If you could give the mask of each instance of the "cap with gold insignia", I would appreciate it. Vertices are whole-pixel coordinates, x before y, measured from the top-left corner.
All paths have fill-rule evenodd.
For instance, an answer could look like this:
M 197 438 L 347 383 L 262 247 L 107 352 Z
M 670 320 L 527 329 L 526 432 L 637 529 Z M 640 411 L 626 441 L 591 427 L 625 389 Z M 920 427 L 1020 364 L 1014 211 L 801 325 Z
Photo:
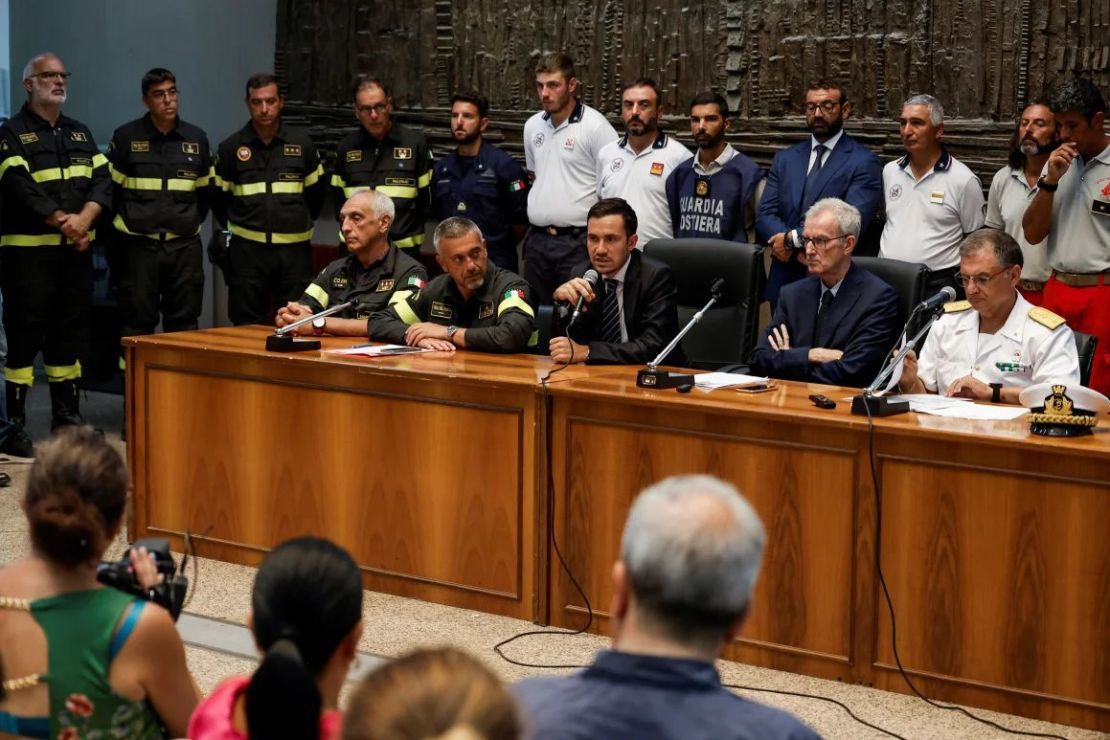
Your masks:
M 1030 410 L 1031 433 L 1046 436 L 1078 436 L 1090 434 L 1098 422 L 1098 416 L 1110 413 L 1110 399 L 1098 392 L 1086 387 L 1066 381 L 1055 381 L 1030 386 L 1022 391 L 1019 398 L 1021 404 Z

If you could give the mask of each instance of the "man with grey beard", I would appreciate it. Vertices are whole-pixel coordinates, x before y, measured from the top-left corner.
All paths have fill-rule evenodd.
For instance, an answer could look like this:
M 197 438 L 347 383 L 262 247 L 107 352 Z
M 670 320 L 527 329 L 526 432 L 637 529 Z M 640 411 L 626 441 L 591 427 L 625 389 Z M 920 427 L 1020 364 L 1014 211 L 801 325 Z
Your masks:
M 79 408 L 77 382 L 82 373 L 78 359 L 92 291 L 92 261 L 89 247 L 96 237 L 94 224 L 102 211 L 111 207 L 111 184 L 107 158 L 100 153 L 88 127 L 60 113 L 67 96 L 68 73 L 61 59 L 49 52 L 32 57 L 22 73 L 28 102 L 0 128 L 0 186 L 3 262 L 0 284 L 8 305 L 3 324 L 10 344 L 5 377 L 8 416 L 15 427 L 5 446 L 5 452 L 31 455 L 31 441 L 25 430 L 25 402 L 32 384 L 34 359 L 41 350 L 51 393 L 53 427 L 82 423 Z
M 1018 242 L 1024 257 L 1018 290 L 1030 303 L 1040 306 L 1044 287 L 1051 273 L 1044 244 L 1030 245 L 1025 239 L 1022 227 L 1022 221 L 1026 208 L 1038 191 L 1038 180 L 1050 154 L 1057 144 L 1055 115 L 1045 102 L 1037 101 L 1024 108 L 1013 136 L 1007 165 L 1003 167 L 994 175 L 989 192 L 985 226 L 1005 231 Z

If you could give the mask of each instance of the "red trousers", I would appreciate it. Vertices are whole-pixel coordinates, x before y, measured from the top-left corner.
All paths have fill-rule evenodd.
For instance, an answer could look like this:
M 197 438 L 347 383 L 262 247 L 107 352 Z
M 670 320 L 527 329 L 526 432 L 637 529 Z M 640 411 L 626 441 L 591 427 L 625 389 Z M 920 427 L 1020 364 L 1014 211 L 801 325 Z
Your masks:
M 1101 285 L 1087 287 L 1073 287 L 1060 282 L 1054 274 L 1045 285 L 1042 307 L 1058 314 L 1065 319 L 1072 330 L 1094 335 L 1098 338 L 1089 386 L 1105 395 L 1110 396 L 1110 275 L 1101 275 Z

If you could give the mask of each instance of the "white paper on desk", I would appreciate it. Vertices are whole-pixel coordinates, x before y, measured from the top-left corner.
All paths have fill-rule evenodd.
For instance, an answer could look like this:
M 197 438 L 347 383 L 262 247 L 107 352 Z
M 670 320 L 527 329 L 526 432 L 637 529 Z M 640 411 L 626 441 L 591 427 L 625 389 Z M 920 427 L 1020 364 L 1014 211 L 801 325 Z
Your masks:
M 763 377 L 744 374 L 720 372 L 701 373 L 694 376 L 695 386 L 700 390 L 707 392 L 722 388 L 766 385 L 769 381 L 768 377 Z
M 911 402 L 911 408 L 921 413 L 959 419 L 1003 421 L 1016 419 L 1026 414 L 1028 410 L 1020 406 L 1007 406 L 980 404 L 976 403 L 954 404 L 929 408 L 916 408 Z
M 405 345 L 386 344 L 370 346 L 357 346 L 326 351 L 331 354 L 350 356 L 383 357 L 429 352 L 434 350 L 424 348 L 407 346 Z
M 972 399 L 960 397 L 951 397 L 935 394 L 898 394 L 888 398 L 908 401 L 913 411 L 926 413 L 934 409 L 940 409 L 972 403 Z

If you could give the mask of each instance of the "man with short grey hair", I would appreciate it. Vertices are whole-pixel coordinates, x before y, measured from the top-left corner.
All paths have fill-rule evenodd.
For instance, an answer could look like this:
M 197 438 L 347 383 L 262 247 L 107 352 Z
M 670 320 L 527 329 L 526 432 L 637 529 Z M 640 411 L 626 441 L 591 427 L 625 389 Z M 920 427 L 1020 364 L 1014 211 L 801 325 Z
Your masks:
M 778 378 L 856 387 L 866 386 L 877 373 L 900 328 L 897 324 L 897 294 L 891 286 L 853 263 L 852 257 L 861 224 L 861 216 L 855 207 L 839 199 L 829 198 L 816 201 L 805 214 L 803 237 L 804 251 L 809 277 L 783 286 L 771 321 L 753 353 L 751 365 L 754 372 Z
M 620 559 L 613 567 L 613 649 L 601 652 L 587 669 L 567 677 L 529 678 L 513 687 L 536 740 L 613 737 L 680 738 L 687 740 L 718 740 L 731 738 L 808 739 L 818 735 L 787 713 L 741 698 L 723 687 L 713 663 L 725 645 L 734 639 L 748 614 L 766 534 L 759 516 L 733 486 L 708 475 L 670 477 L 644 490 L 632 505 L 623 534 Z
M 488 260 L 486 242 L 478 226 L 466 218 L 452 217 L 440 222 L 433 235 L 437 261 L 446 273 L 431 280 L 423 291 L 393 304 L 371 316 L 369 324 L 370 339 L 443 351 L 462 349 L 507 353 L 518 352 L 536 344 L 534 312 L 528 300 L 529 284 L 520 276 L 498 267 Z
M 980 180 L 968 167 L 951 156 L 941 142 L 944 132 L 943 109 L 939 101 L 931 95 L 916 95 L 905 101 L 899 119 L 901 138 L 906 155 L 886 165 L 883 170 L 883 190 L 885 199 L 886 221 L 881 237 L 880 256 L 925 264 L 930 271 L 926 287 L 927 293 L 931 295 L 946 286 L 952 287 L 962 298 L 963 292 L 956 280 L 959 267 L 958 246 L 964 237 L 984 224 L 985 202 Z
M 423 289 L 427 279 L 426 269 L 388 238 L 395 216 L 394 203 L 388 195 L 375 191 L 357 191 L 340 208 L 340 228 L 348 253 L 328 265 L 308 286 L 298 301 L 289 303 L 278 311 L 275 324 L 281 327 L 338 304 L 354 300 L 354 305 L 332 316 L 317 319 L 295 330 L 300 334 L 327 334 L 339 336 L 368 336 L 368 319 L 373 313 L 407 298 Z

